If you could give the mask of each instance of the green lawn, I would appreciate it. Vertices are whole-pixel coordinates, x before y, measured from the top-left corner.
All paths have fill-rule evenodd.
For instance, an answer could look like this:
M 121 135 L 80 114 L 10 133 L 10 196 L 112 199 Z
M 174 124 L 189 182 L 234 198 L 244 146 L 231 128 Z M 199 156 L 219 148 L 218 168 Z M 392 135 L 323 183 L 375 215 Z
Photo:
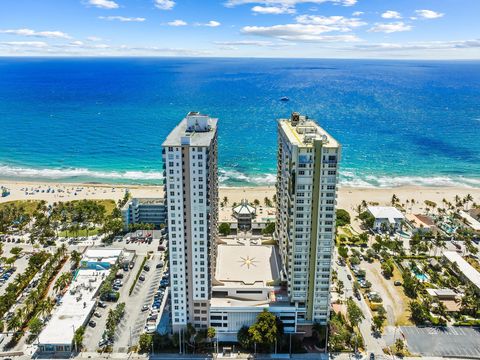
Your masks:
M 74 237 L 76 236 L 81 237 L 85 237 L 87 236 L 87 232 L 86 229 L 81 229 L 77 232 L 72 232 L 65 230 L 66 231 L 61 231 L 57 234 L 61 237 Z M 96 235 L 98 234 L 100 229 L 98 228 L 93 228 L 95 229 L 90 229 L 88 232 L 88 236 Z
M 38 204 L 41 200 L 17 200 L 13 201 L 9 201 L 0 203 L 0 209 L 1 209 L 9 204 L 13 204 L 17 206 L 23 206 L 28 214 L 32 215 L 36 208 Z M 106 215 L 111 214 L 116 205 L 115 201 L 110 199 L 102 199 L 98 200 L 90 200 L 96 202 L 104 206 L 106 210 Z M 71 202 L 77 202 L 82 200 L 74 200 Z
M 96 203 L 104 206 L 106 210 L 106 215 L 110 215 L 113 211 L 116 206 L 116 204 L 114 200 L 108 199 L 101 199 L 99 200 L 89 200 L 96 202 Z M 71 202 L 73 203 L 81 201 L 82 200 L 72 200 Z
M 14 200 L 16 201 L 11 201 L 0 203 L 0 210 L 8 205 L 12 205 L 12 204 L 18 207 L 23 206 L 27 214 L 32 215 L 40 202 L 40 200 Z

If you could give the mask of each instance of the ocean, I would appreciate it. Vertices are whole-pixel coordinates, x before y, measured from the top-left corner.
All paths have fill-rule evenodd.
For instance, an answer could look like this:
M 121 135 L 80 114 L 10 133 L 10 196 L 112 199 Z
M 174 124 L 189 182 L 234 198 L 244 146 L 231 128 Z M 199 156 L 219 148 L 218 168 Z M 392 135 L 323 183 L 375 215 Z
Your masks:
M 152 58 L 0 58 L 0 179 L 78 182 L 99 182 L 135 184 L 160 184 L 162 178 L 161 145 L 168 132 L 190 111 L 200 111 L 219 119 L 219 183 L 228 186 L 270 185 L 275 183 L 276 161 L 276 119 L 288 117 L 293 110 L 315 119 L 343 144 L 340 183 L 351 186 L 386 187 L 405 185 L 480 187 L 480 62 L 456 61 L 421 61 L 269 59 Z M 279 101 L 285 95 L 290 101 Z

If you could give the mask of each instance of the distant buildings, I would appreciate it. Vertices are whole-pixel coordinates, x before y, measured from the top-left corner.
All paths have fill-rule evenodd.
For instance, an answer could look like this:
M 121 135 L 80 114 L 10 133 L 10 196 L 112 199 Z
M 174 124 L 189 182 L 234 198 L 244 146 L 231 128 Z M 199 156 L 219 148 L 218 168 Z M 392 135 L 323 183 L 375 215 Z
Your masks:
M 196 112 L 190 112 L 171 132 L 163 144 L 164 188 L 168 216 L 169 246 L 169 258 L 171 273 L 172 326 L 174 331 L 184 328 L 189 322 L 198 328 L 206 328 L 209 323 L 208 314 L 212 280 L 215 269 L 218 207 L 217 150 L 217 120 Z
M 294 112 L 290 119 L 280 119 L 278 126 L 278 153 L 276 237 L 279 243 L 281 256 L 284 267 L 283 271 L 288 283 L 288 297 L 298 310 L 298 324 L 310 325 L 315 322 L 326 324 L 329 317 L 330 287 L 335 228 L 336 195 L 338 178 L 338 163 L 340 159 L 341 147 L 339 143 L 315 122 Z
M 153 224 L 157 227 L 164 226 L 166 225 L 166 208 L 164 199 L 160 198 L 132 198 L 122 208 L 121 210 L 124 223 L 124 229 L 128 230 L 130 224 Z
M 381 231 L 385 229 L 387 231 L 394 230 L 392 231 L 397 231 L 401 230 L 402 225 L 405 219 L 405 217 L 397 208 L 389 206 L 368 206 L 367 210 L 375 219 L 373 227 L 373 230 L 377 231 Z

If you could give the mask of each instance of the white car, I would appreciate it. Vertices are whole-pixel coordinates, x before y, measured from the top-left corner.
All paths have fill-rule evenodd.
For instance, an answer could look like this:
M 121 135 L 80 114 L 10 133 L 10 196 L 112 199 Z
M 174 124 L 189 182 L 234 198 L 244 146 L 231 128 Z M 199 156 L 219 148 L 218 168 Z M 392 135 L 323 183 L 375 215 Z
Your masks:
M 152 325 L 150 324 L 145 327 L 145 329 L 147 334 L 152 334 L 156 332 L 156 329 L 157 331 L 156 325 Z

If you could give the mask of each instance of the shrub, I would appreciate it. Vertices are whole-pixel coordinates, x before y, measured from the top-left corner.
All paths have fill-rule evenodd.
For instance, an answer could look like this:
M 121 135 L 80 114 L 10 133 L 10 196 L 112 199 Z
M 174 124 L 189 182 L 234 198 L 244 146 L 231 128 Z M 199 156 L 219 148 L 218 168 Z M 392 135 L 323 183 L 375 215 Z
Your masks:
M 350 224 L 351 220 L 350 215 L 347 210 L 341 209 L 337 209 L 336 212 L 336 226 L 344 226 L 348 224 Z

